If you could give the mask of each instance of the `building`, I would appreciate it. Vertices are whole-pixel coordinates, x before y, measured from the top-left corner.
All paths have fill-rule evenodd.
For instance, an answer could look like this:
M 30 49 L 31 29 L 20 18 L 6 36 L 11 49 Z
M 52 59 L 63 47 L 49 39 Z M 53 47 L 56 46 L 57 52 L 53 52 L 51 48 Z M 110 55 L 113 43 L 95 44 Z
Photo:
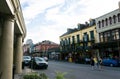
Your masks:
M 78 28 L 72 29 L 68 29 L 67 32 L 60 36 L 60 48 L 62 56 L 62 59 L 65 59 L 66 56 L 70 57 L 70 55 L 73 59 L 73 61 L 77 61 L 75 60 L 79 58 L 90 57 L 92 54 L 92 45 L 95 43 L 97 43 L 96 27 L 95 23 L 95 19 L 90 19 L 89 23 L 87 22 L 84 24 L 78 24 Z
M 52 48 L 49 48 L 48 51 L 48 58 L 52 60 L 61 60 L 60 50 L 60 46 L 59 45 Z
M 30 55 L 30 45 L 28 44 L 24 44 L 23 47 L 23 55 Z
M 103 15 L 97 18 L 96 19 L 96 26 L 97 30 L 98 40 L 99 43 L 98 43 L 94 45 L 96 49 L 99 49 L 100 55 L 100 56 L 105 57 L 115 57 L 115 56 L 120 58 L 120 9 L 117 9 L 113 11 Z
M 36 53 L 40 56 L 48 56 L 49 50 L 48 49 L 59 47 L 59 44 L 57 44 L 48 40 L 45 40 L 36 44 L 34 44 L 34 53 Z
M 22 48 L 22 44 L 26 35 L 26 29 L 23 16 L 21 6 L 19 0 L 1 0 L 0 3 L 0 79 L 14 79 L 12 78 L 13 76 L 13 65 L 15 65 L 16 66 L 15 73 L 21 73 L 22 71 L 22 59 L 23 53 Z

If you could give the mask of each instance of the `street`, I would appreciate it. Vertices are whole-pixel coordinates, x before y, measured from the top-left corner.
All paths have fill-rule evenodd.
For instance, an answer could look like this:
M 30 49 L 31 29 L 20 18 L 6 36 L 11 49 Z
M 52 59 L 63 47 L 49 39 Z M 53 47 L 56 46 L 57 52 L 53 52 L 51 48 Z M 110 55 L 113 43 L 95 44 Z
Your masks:
M 113 78 L 117 79 L 120 79 L 120 67 L 106 67 L 104 66 L 102 70 L 97 70 L 99 69 L 93 70 L 92 70 L 90 65 L 82 64 L 78 64 L 66 62 L 54 61 L 50 61 L 49 62 L 48 61 L 49 65 L 47 70 L 42 69 L 38 70 L 32 70 L 32 72 L 45 73 L 46 73 L 46 74 L 49 78 L 50 79 L 55 79 L 56 73 L 57 72 L 61 72 L 66 73 L 65 78 L 68 79 L 115 79 Z

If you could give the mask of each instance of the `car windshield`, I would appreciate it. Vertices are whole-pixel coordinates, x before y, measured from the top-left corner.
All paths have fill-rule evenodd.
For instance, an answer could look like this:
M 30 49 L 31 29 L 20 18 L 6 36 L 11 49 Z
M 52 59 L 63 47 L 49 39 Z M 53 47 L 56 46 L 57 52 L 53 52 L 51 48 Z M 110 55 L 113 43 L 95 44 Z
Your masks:
M 23 59 L 30 59 L 30 57 L 28 56 L 24 56 Z
M 44 59 L 37 57 L 34 59 L 37 61 L 44 61 Z

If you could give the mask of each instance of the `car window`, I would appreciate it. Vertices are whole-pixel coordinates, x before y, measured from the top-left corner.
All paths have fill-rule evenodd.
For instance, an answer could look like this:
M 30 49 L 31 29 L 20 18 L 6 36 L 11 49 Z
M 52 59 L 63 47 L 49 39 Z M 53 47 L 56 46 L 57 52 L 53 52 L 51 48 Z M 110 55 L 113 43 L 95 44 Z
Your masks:
M 23 56 L 23 59 L 32 59 L 28 56 Z
M 44 61 L 40 58 L 35 58 L 36 61 Z

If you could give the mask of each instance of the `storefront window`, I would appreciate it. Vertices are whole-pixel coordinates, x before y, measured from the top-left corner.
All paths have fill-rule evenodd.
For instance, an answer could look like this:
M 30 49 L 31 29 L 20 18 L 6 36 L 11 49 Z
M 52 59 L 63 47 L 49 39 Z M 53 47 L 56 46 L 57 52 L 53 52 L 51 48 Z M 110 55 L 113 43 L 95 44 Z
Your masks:
M 103 33 L 99 33 L 100 42 L 103 42 Z
M 115 40 L 116 39 L 115 32 L 113 29 L 112 34 L 112 39 Z
M 118 28 L 115 32 L 117 33 L 115 33 L 116 35 L 116 39 L 119 39 L 119 32 Z
M 112 38 L 111 37 L 110 32 L 107 32 L 107 38 L 108 40 L 106 41 L 111 41 Z
M 104 41 L 107 42 L 107 33 L 104 33 Z
M 120 39 L 119 32 L 119 30 L 117 29 L 115 30 L 113 30 L 112 33 L 113 40 L 115 40 Z

